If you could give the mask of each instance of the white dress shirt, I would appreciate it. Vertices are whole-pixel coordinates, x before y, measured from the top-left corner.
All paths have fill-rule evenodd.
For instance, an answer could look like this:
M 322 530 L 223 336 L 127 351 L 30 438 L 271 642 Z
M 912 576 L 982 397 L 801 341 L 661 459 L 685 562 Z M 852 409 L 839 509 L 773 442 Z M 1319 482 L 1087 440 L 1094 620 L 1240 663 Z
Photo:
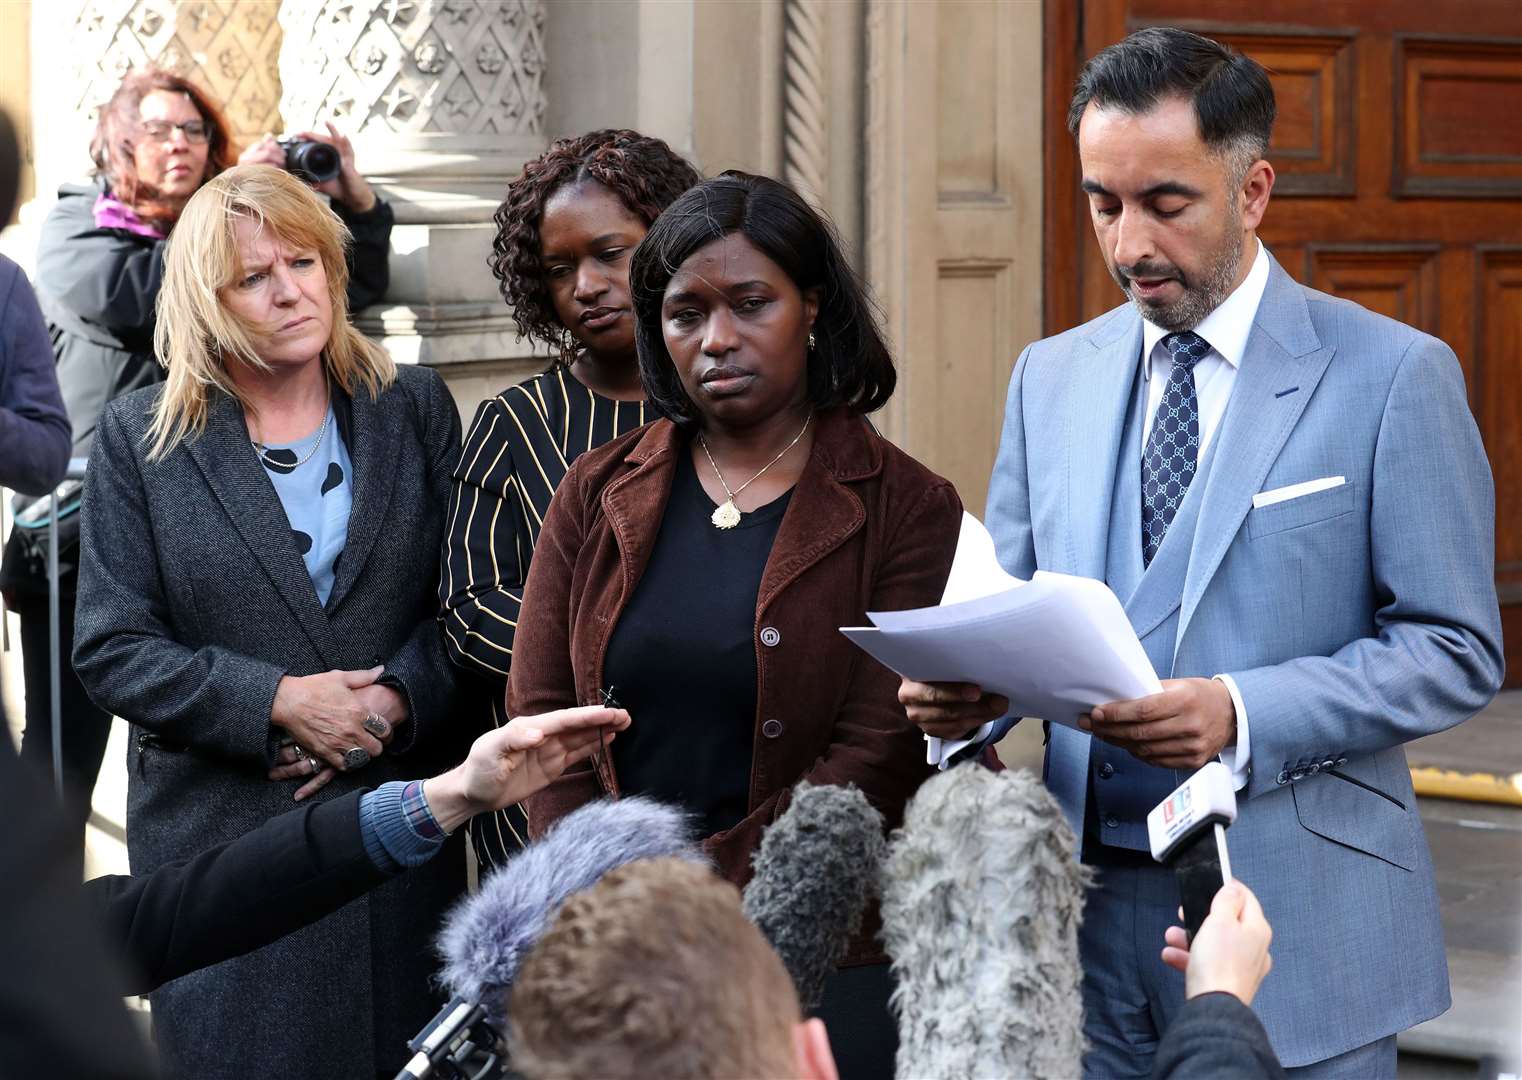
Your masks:
M 1210 352 L 1194 366 L 1200 435 L 1197 462 L 1202 461 L 1225 412 L 1269 275 L 1269 262 L 1261 242 L 1256 240 L 1252 266 L 1241 284 L 1215 309 L 1193 329 L 1210 347 Z M 1147 396 L 1142 441 L 1145 448 L 1173 363 L 1170 352 L 1160 343 L 1170 332 L 1143 319 L 1142 388 Z M 1228 674 L 1214 676 L 1227 687 L 1234 706 L 1237 726 L 1236 743 L 1223 749 L 1219 757 L 1232 771 L 1236 789 L 1245 787 L 1249 779 L 1250 742 L 1247 711 L 1235 682 Z

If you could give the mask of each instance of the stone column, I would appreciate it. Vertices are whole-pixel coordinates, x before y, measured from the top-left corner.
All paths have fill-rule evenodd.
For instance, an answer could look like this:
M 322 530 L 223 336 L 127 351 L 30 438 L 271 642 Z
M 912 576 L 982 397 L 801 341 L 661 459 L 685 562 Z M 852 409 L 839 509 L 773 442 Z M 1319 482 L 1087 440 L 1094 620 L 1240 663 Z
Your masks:
M 485 263 L 495 231 L 491 218 L 508 181 L 545 146 L 544 39 L 547 12 L 543 0 L 283 0 L 279 17 L 285 35 L 280 57 L 282 115 L 288 130 L 317 129 L 328 118 L 354 140 L 358 165 L 396 210 L 389 299 L 358 318 L 362 329 L 381 338 L 399 361 L 440 365 L 464 406 L 539 364 L 520 341 Z

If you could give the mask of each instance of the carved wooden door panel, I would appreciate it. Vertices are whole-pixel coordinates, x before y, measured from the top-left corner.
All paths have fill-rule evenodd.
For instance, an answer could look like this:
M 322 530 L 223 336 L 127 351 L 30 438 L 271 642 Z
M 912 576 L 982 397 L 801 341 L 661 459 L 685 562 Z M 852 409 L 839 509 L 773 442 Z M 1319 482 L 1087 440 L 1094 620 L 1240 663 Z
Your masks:
M 1462 4 L 1414 0 L 1262 0 L 1248 5 L 1196 0 L 1048 0 L 1046 6 L 1047 116 L 1065 116 L 1066 100 L 1083 59 L 1143 25 L 1175 25 L 1214 37 L 1258 60 L 1271 72 L 1279 114 L 1269 155 L 1279 177 L 1260 235 L 1286 270 L 1299 280 L 1430 332 L 1454 348 L 1464 367 L 1470 401 L 1489 453 L 1496 483 L 1497 575 L 1506 638 L 1509 685 L 1522 685 L 1522 4 L 1515 0 L 1467 0 Z M 1099 255 L 1078 188 L 1076 152 L 1064 129 L 1053 123 L 1046 137 L 1047 333 L 1058 331 L 1109 309 L 1122 300 Z

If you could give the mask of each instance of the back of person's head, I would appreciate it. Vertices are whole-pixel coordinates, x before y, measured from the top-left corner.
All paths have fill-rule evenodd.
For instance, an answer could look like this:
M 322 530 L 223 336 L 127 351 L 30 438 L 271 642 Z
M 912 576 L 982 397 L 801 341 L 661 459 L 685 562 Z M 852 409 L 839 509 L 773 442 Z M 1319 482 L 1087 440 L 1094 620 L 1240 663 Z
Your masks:
M 190 100 L 210 130 L 208 138 L 207 177 L 215 176 L 231 166 L 237 160 L 229 126 L 221 110 L 206 92 L 188 79 L 155 66 L 129 71 L 109 100 L 100 108 L 90 147 L 90 155 L 97 174 L 105 179 L 113 194 L 123 203 L 144 208 L 144 216 L 151 219 L 162 218 L 169 212 L 155 214 L 149 207 L 158 194 L 139 179 L 134 156 L 136 140 L 140 137 L 140 106 L 144 97 L 155 91 L 183 94 Z
M 816 410 L 840 405 L 865 414 L 885 405 L 896 386 L 896 372 L 867 291 L 851 267 L 829 222 L 788 185 L 768 177 L 730 170 L 685 192 L 660 216 L 636 251 L 630 271 L 630 284 L 637 320 L 637 342 L 642 381 L 653 404 L 663 415 L 683 425 L 696 422 L 696 410 L 682 386 L 663 337 L 661 311 L 665 290 L 681 265 L 703 247 L 737 233 L 783 270 L 800 291 L 818 290 L 819 310 L 813 325 L 815 340 L 808 357 L 808 395 Z
M 705 867 L 681 860 L 659 859 L 631 863 L 608 874 L 596 886 L 569 899 L 523 965 L 511 993 L 509 1007 L 512 1065 L 527 1080 L 570 1078 L 763 1078 L 795 1076 L 794 1029 L 801 1019 L 796 993 L 782 962 L 757 929 L 742 915 L 739 891 Z
M 0 230 L 9 225 L 18 200 L 21 170 L 21 152 L 17 131 L 8 114 L 0 108 Z
M 155 346 L 158 358 L 167 370 L 166 385 L 150 429 L 152 458 L 162 457 L 182 439 L 204 429 L 213 388 L 243 399 L 226 368 L 232 362 L 263 368 L 248 328 L 221 302 L 221 294 L 242 274 L 236 227 L 247 220 L 294 248 L 316 250 L 324 266 L 333 324 L 322 358 L 330 379 L 351 395 L 363 388 L 374 397 L 396 377 L 394 365 L 386 352 L 352 326 L 347 317 L 348 272 L 345 253 L 352 239 L 345 224 L 308 185 L 285 171 L 264 164 L 232 167 L 206 183 L 189 200 L 167 245 L 163 281 L 157 299 Z
M 1266 154 L 1276 113 L 1275 95 L 1267 74 L 1258 63 L 1209 38 L 1171 27 L 1155 27 L 1136 31 L 1123 40 L 1100 51 L 1086 63 L 1078 79 L 1068 115 L 1068 129 L 1075 135 L 1088 105 L 1135 114 L 1146 113 L 1165 98 L 1181 97 L 1191 101 L 1198 121 L 1201 140 L 1213 151 L 1231 157 L 1235 166 L 1242 170 Z
M 627 129 L 602 129 L 578 136 L 558 139 L 548 150 L 526 164 L 521 174 L 509 184 L 504 198 L 494 215 L 497 231 L 488 263 L 522 336 L 558 346 L 564 330 L 555 313 L 545 282 L 540 257 L 539 225 L 547 202 L 560 189 L 592 181 L 612 192 L 626 208 L 648 227 L 678 196 L 702 180 L 700 172 L 662 140 Z

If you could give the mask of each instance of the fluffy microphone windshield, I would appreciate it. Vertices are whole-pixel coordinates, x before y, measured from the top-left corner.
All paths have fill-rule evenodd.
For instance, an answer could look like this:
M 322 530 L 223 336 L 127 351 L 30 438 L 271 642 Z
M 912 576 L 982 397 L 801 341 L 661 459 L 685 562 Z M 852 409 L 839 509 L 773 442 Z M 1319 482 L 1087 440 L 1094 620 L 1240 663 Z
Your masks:
M 445 961 L 438 977 L 451 994 L 483 1005 L 494 1022 L 504 1021 L 507 993 L 521 964 L 570 895 L 593 886 L 609 871 L 635 860 L 675 855 L 708 864 L 696 843 L 691 819 L 678 809 L 645 798 L 633 797 L 615 801 L 603 800 L 586 805 L 557 822 L 539 839 L 483 880 L 479 893 L 460 902 L 449 914 L 439 938 L 439 949 Z
M 803 782 L 794 789 L 790 805 L 764 833 L 753 863 L 754 876 L 743 892 L 743 910 L 778 952 L 793 980 L 804 1010 L 818 1006 L 825 982 L 843 956 L 875 891 L 885 847 L 883 818 L 858 788 L 827 785 L 816 786 Z
M 996 1076 L 1063 1077 L 1080 1075 L 1083 1040 L 1077 937 L 1087 876 L 1075 857 L 1075 839 L 1051 793 L 1027 770 L 997 772 L 965 765 L 936 775 L 923 785 L 907 807 L 904 826 L 892 835 L 882 877 L 884 940 L 898 984 L 893 1000 L 901 1034 L 895 1069 L 900 1080 Z

